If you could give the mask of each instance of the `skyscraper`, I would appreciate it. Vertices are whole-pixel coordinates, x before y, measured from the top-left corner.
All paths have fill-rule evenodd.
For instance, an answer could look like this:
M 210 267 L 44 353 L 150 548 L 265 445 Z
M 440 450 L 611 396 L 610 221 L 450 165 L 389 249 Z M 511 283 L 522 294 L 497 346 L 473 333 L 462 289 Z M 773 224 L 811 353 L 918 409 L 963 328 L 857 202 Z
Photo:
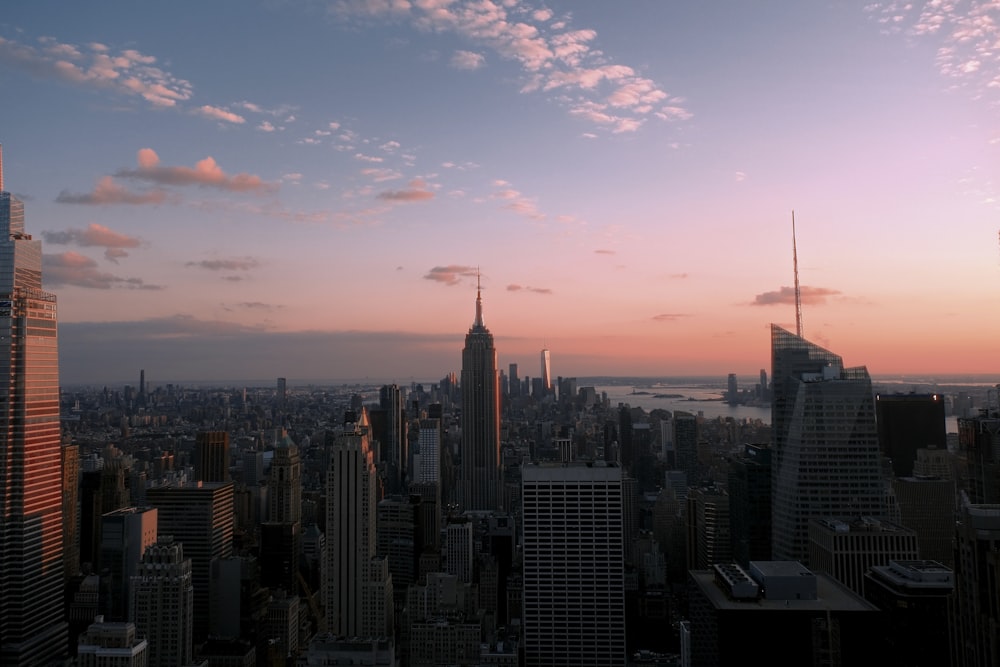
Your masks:
M 183 546 L 170 536 L 160 536 L 156 544 L 147 548 L 140 565 L 131 580 L 130 620 L 134 622 L 139 634 L 149 641 L 149 667 L 173 667 L 192 664 L 194 624 L 193 617 L 194 591 L 191 559 L 185 557 Z
M 345 425 L 344 431 L 338 434 L 330 452 L 330 462 L 327 474 L 327 583 L 326 604 L 327 626 L 332 633 L 351 637 L 370 637 L 392 635 L 392 583 L 386 559 L 377 559 L 376 506 L 377 473 L 366 410 L 362 409 L 358 422 Z
M 774 456 L 772 510 L 773 557 L 777 560 L 797 560 L 805 563 L 808 556 L 808 522 L 812 517 L 874 515 L 883 514 L 883 492 L 873 393 L 870 377 L 865 367 L 845 368 L 840 357 L 776 325 L 772 325 L 772 426 L 774 437 Z
M 875 400 L 879 442 L 883 454 L 891 459 L 894 477 L 906 477 L 912 475 L 917 449 L 933 447 L 943 450 L 947 449 L 944 396 L 940 394 L 897 394 L 878 394 Z
M 550 354 L 550 350 L 546 348 L 541 350 L 540 357 L 541 369 L 541 380 L 544 391 L 546 395 L 552 392 L 551 365 Z
M 564 464 L 530 464 L 522 467 L 523 575 L 523 609 L 525 666 L 544 666 L 625 665 L 625 616 L 622 479 L 622 470 L 615 464 L 573 462 Z
M 228 482 L 230 478 L 229 473 L 229 434 L 224 431 L 199 431 L 196 436 L 196 451 L 195 472 L 197 480 L 207 482 Z
M 500 509 L 502 502 L 500 451 L 500 402 L 497 354 L 492 333 L 484 326 L 481 291 L 477 287 L 476 311 L 475 320 L 466 337 L 461 374 L 462 411 L 461 426 L 462 436 L 460 493 L 458 498 L 464 511 L 490 511 Z
M 0 157 L 0 564 L 0 663 L 7 665 L 43 664 L 64 654 L 68 629 L 63 619 L 63 537 L 61 453 L 56 297 L 42 290 L 41 270 L 42 244 L 24 232 L 24 204 L 4 189 L 1 152 Z

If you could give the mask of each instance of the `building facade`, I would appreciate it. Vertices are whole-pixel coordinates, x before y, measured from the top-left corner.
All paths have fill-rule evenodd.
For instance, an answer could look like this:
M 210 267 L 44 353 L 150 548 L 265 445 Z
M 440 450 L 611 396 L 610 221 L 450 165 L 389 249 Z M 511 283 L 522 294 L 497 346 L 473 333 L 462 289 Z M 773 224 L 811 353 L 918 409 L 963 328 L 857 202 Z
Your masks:
M 622 497 L 622 471 L 617 465 L 596 463 L 547 464 L 522 466 L 523 572 L 523 614 L 525 667 L 625 665 L 625 614 Z
M 475 322 L 467 334 L 462 355 L 461 387 L 462 405 L 461 430 L 462 439 L 461 454 L 460 505 L 464 511 L 490 511 L 502 509 L 502 490 L 500 452 L 500 399 L 497 354 L 492 333 L 484 326 L 481 290 L 477 290 Z
M 0 570 L 0 663 L 7 665 L 38 665 L 60 658 L 67 644 L 67 627 L 64 621 L 63 576 L 63 523 L 59 386 L 56 296 L 42 290 L 42 245 L 25 232 L 24 204 L 4 189 L 2 159 L 0 152 Z

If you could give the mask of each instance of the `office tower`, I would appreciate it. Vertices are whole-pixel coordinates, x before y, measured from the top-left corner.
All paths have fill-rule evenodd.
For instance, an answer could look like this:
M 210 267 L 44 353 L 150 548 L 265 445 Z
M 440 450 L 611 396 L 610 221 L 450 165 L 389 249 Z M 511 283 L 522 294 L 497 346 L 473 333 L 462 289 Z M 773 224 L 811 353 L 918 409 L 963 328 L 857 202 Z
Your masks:
M 302 613 L 300 599 L 296 596 L 290 596 L 282 590 L 273 595 L 267 606 L 263 631 L 260 639 L 266 641 L 268 655 L 264 658 L 268 664 L 287 664 L 288 659 L 294 659 L 298 652 L 299 624 L 300 613 Z M 264 641 L 259 641 L 258 646 L 262 645 Z
M 377 473 L 366 411 L 362 409 L 358 422 L 346 425 L 330 447 L 330 462 L 327 475 L 327 582 L 326 605 L 327 627 L 333 634 L 352 637 L 371 637 L 392 635 L 392 582 L 385 559 L 377 559 L 376 505 Z M 388 602 L 389 621 L 377 612 Z M 382 565 L 384 572 L 373 565 Z
M 772 552 L 775 559 L 805 561 L 808 557 L 808 520 L 813 517 L 876 516 L 883 514 L 883 491 L 871 380 L 865 367 L 845 368 L 840 357 L 772 324 L 772 426 L 774 441 L 774 466 L 772 478 Z
M 229 433 L 222 431 L 199 431 L 196 436 L 195 476 L 197 480 L 205 482 L 226 482 L 230 481 L 229 468 Z
M 689 619 L 686 632 L 682 629 L 682 664 L 698 667 L 737 667 L 751 663 L 779 667 L 800 667 L 808 665 L 880 665 L 878 611 L 876 607 L 823 573 L 817 573 L 794 561 L 753 561 L 747 570 L 735 564 L 718 564 L 707 570 L 690 570 L 689 575 Z
M 260 544 L 258 554 L 260 569 L 260 580 L 262 585 L 272 590 L 283 589 L 289 592 L 298 591 L 299 560 L 301 549 L 301 528 L 299 522 L 266 522 L 260 525 Z
M 132 598 L 129 620 L 135 624 L 139 634 L 149 641 L 149 656 L 148 667 L 174 667 L 192 664 L 194 622 L 193 613 L 194 597 L 192 559 L 186 558 L 183 546 L 171 537 L 161 535 L 156 544 L 148 548 L 131 583 Z
M 124 621 L 128 619 L 129 589 L 130 580 L 148 547 L 157 542 L 157 509 L 126 508 L 107 513 L 102 516 L 101 549 L 100 555 L 102 583 L 102 593 L 101 608 L 107 621 Z
M 729 373 L 727 380 L 727 394 L 726 399 L 728 404 L 733 405 L 738 404 L 739 394 L 737 376 L 733 373 Z
M 522 467 L 523 575 L 523 624 L 526 667 L 548 666 L 625 665 L 625 610 L 622 511 L 622 472 L 619 466 L 596 463 L 527 464 Z
M 959 450 L 965 461 L 965 476 L 967 480 L 967 493 L 971 504 L 1000 504 L 1000 415 L 983 410 L 981 415 L 958 419 Z
M 276 398 L 278 405 L 282 407 L 285 405 L 287 398 L 287 379 L 283 377 L 278 377 L 276 383 Z
M 67 628 L 63 618 L 63 538 L 61 444 L 56 299 L 55 295 L 42 291 L 42 243 L 25 233 L 24 204 L 4 189 L 0 152 L 0 378 L 0 507 L 0 663 L 7 665 L 41 664 L 58 658 L 65 652 Z
M 544 393 L 547 395 L 552 392 L 551 365 L 550 356 L 550 351 L 547 349 L 542 349 L 540 356 L 541 367 L 540 378 Z
M 462 438 L 459 503 L 464 511 L 491 511 L 500 509 L 502 504 L 502 490 L 500 456 L 500 405 L 497 357 L 493 336 L 484 324 L 481 291 L 477 289 L 475 322 L 467 334 L 462 355 L 461 385 L 462 403 L 461 432 Z
M 415 481 L 422 483 L 439 483 L 441 478 L 440 471 L 441 427 L 439 419 L 421 419 L 419 428 L 418 445 L 420 453 L 420 469 Z
M 183 545 L 184 555 L 190 558 L 194 593 L 194 605 L 195 641 L 202 641 L 208 633 L 210 612 L 210 568 L 213 559 L 230 557 L 233 551 L 234 505 L 234 486 L 232 482 L 224 483 L 199 482 L 192 484 L 154 487 L 147 490 L 147 498 L 150 505 L 158 510 L 158 535 L 171 536 Z
M 892 561 L 886 565 L 873 566 L 865 576 L 864 597 L 882 611 L 881 625 L 885 646 L 885 661 L 881 663 L 887 667 L 936 667 L 949 664 L 950 659 L 948 626 L 949 622 L 948 611 L 949 600 L 954 590 L 954 576 L 950 569 L 935 561 L 921 560 L 917 561 Z
M 422 537 L 419 533 L 421 500 L 419 495 L 412 494 L 407 496 L 394 495 L 377 502 L 377 542 L 376 549 L 378 557 L 387 559 L 392 580 L 394 593 L 400 606 L 405 597 L 407 587 L 416 582 L 420 552 L 422 548 Z
M 864 593 L 864 575 L 872 566 L 887 565 L 891 560 L 906 561 L 919 559 L 917 537 L 914 531 L 887 520 L 864 516 L 845 519 L 829 517 L 811 519 L 808 526 L 809 546 L 809 567 L 817 571 L 826 572 L 859 595 Z
M 954 481 L 937 477 L 914 477 L 895 478 L 891 484 L 899 511 L 899 520 L 902 525 L 913 530 L 916 534 L 921 559 L 936 561 L 950 568 L 954 563 L 954 555 L 953 546 L 956 504 L 955 485 Z
M 411 496 L 419 497 L 419 506 L 416 520 L 418 524 L 419 550 L 426 551 L 438 552 L 440 545 L 441 519 L 441 505 L 442 507 L 440 484 L 436 482 L 419 482 L 410 485 L 409 490 Z
M 374 435 L 379 440 L 381 460 L 386 464 L 387 487 L 390 493 L 397 493 L 402 490 L 407 470 L 407 440 L 404 397 L 398 386 L 393 384 L 381 386 L 379 407 L 384 414 L 383 428 Z
M 690 488 L 687 497 L 687 560 L 689 569 L 706 569 L 714 564 L 733 562 L 732 543 L 730 531 L 730 498 L 724 490 L 714 487 Z
M 955 586 L 950 619 L 952 655 L 951 666 L 956 667 L 983 667 L 1000 664 L 1000 565 L 1000 508 L 996 505 L 969 504 L 965 501 L 959 510 L 955 536 L 956 540 L 954 576 Z
M 456 576 L 462 583 L 472 583 L 473 573 L 473 556 L 474 552 L 473 541 L 473 525 L 469 516 L 451 518 L 446 527 L 446 540 L 445 549 L 446 569 L 447 573 Z
M 140 369 L 140 374 L 139 391 L 140 397 L 144 397 L 146 393 L 145 373 L 144 369 Z
M 268 500 L 269 504 L 268 521 L 278 523 L 300 523 L 302 511 L 302 466 L 298 447 L 287 435 L 274 447 L 268 482 Z
M 520 390 L 521 387 L 518 375 L 518 364 L 514 363 L 509 363 L 509 394 L 511 398 L 515 398 L 519 397 L 521 393 Z
M 697 419 L 695 415 L 682 411 L 676 411 L 673 416 L 673 444 L 675 452 L 676 470 L 686 472 L 688 483 L 693 483 L 698 477 L 699 466 L 697 456 L 697 449 L 699 436 Z
M 80 473 L 79 450 L 78 445 L 66 443 L 61 447 L 62 457 L 62 506 L 64 575 L 67 580 L 78 573 L 80 568 L 79 494 L 80 488 Z
M 751 560 L 771 560 L 771 449 L 768 445 L 746 444 L 742 454 L 729 459 L 728 489 L 730 501 L 730 527 L 734 560 L 745 569 Z
M 148 667 L 148 641 L 138 635 L 135 624 L 130 622 L 116 622 L 106 621 L 99 615 L 79 640 L 77 648 L 78 656 L 75 664 L 79 667 Z
M 880 448 L 883 455 L 891 459 L 894 477 L 904 477 L 912 475 L 917 449 L 933 447 L 943 450 L 947 450 L 944 396 L 939 394 L 912 394 L 878 394 L 875 400 L 877 428 Z

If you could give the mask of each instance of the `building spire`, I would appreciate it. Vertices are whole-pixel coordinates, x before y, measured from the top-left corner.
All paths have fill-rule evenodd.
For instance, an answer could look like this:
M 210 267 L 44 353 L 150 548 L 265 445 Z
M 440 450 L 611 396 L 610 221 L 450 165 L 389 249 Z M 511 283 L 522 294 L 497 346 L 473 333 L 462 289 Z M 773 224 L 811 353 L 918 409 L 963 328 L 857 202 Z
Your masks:
M 794 211 L 793 209 L 792 214 L 793 257 L 794 283 L 794 295 L 796 314 L 796 335 L 801 338 L 803 336 L 801 296 L 799 281 L 796 243 Z
M 474 325 L 475 328 L 480 328 L 484 327 L 482 308 L 481 289 L 481 275 L 479 270 L 477 267 L 477 288 L 476 311 L 476 315 Z

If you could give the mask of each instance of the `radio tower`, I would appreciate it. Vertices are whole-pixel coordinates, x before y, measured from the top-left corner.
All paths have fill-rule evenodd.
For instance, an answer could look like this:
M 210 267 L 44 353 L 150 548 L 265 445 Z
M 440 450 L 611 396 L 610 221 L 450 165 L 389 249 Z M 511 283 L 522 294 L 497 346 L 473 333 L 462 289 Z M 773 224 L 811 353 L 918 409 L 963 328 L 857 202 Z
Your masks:
M 793 249 L 794 288 L 794 292 L 796 316 L 796 335 L 801 339 L 803 335 L 801 297 L 799 281 L 797 258 L 797 252 L 795 234 L 795 228 L 794 209 L 792 215 Z

